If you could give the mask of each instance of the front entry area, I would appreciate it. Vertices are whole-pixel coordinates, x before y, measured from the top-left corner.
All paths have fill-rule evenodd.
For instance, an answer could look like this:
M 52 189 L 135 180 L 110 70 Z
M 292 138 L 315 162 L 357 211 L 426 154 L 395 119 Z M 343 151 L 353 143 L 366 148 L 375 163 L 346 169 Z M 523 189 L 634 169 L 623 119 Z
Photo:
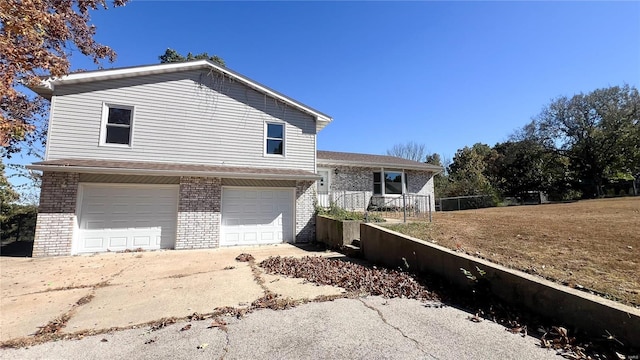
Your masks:
M 295 238 L 294 230 L 295 188 L 268 188 L 236 187 L 222 187 L 221 219 L 221 233 L 220 246 L 275 244 L 285 242 L 293 243 Z

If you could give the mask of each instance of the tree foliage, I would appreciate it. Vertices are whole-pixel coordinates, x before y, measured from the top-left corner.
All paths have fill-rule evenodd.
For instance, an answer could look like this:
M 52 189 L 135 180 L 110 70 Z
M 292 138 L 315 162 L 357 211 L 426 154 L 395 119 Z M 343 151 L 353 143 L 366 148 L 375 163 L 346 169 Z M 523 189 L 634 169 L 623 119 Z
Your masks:
M 216 55 L 211 56 L 206 52 L 194 55 L 190 52 L 185 56 L 181 55 L 176 51 L 172 49 L 168 48 L 165 53 L 159 56 L 160 63 L 168 63 L 188 61 L 195 60 L 205 59 L 210 60 L 217 64 L 222 66 L 226 66 L 225 61 L 220 57 Z
M 8 180 L 6 176 L 5 170 L 5 166 L 3 161 L 0 157 L 0 204 L 5 205 L 3 204 L 8 204 L 16 201 L 19 199 L 19 195 L 14 189 L 10 182 Z
M 44 133 L 38 121 L 47 111 L 47 103 L 42 99 L 29 96 L 23 92 L 23 85 L 33 85 L 39 81 L 39 75 L 61 76 L 68 73 L 70 66 L 69 59 L 72 51 L 77 51 L 92 58 L 97 65 L 103 59 L 114 60 L 116 55 L 112 49 L 95 41 L 96 27 L 90 24 L 90 11 L 108 7 L 105 0 L 70 0 L 66 1 L 46 0 L 2 0 L 0 4 L 0 71 L 0 144 L 7 156 L 20 150 L 24 141 L 33 142 L 44 139 Z M 113 6 L 122 6 L 129 0 L 113 0 Z
M 571 188 L 571 178 L 566 159 L 553 152 L 549 151 L 540 144 L 531 140 L 521 140 L 519 141 L 509 141 L 497 144 L 493 147 L 498 155 L 490 166 L 491 178 L 496 189 L 504 196 L 519 196 L 530 191 L 541 191 L 561 196 L 564 191 Z
M 496 190 L 492 183 L 491 172 L 491 167 L 498 155 L 496 151 L 486 144 L 477 143 L 470 147 L 465 147 L 457 151 L 449 168 L 449 178 L 452 183 L 448 196 L 490 195 L 496 195 Z
M 426 148 L 424 144 L 419 144 L 410 140 L 409 142 L 397 144 L 392 147 L 392 148 L 387 150 L 387 155 L 398 157 L 415 161 L 424 162 L 427 154 Z
M 571 97 L 559 97 L 546 106 L 525 132 L 544 147 L 568 158 L 570 169 L 575 173 L 586 196 L 593 197 L 602 195 L 602 185 L 610 178 L 622 175 L 635 176 L 640 170 L 640 97 L 638 89 L 626 85 L 599 89 L 586 94 L 578 94 Z

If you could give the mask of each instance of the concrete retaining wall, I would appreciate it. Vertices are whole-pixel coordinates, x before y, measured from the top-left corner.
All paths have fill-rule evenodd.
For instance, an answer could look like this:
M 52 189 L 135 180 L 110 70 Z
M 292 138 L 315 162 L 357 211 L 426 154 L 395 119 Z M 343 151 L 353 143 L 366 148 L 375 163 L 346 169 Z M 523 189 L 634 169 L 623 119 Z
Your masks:
M 346 245 L 350 245 L 354 239 L 360 239 L 360 227 L 361 221 L 345 220 L 346 221 L 337 220 L 319 214 L 316 219 L 316 237 L 317 241 L 327 244 L 330 248 L 340 248 Z
M 374 225 L 362 223 L 361 228 L 361 245 L 364 257 L 374 263 L 384 264 L 391 267 L 405 267 L 405 259 L 411 271 L 434 273 L 461 287 L 469 287 L 469 281 L 459 269 L 463 268 L 476 274 L 476 266 L 486 272 L 485 278 L 489 281 L 492 293 L 502 300 L 516 305 L 520 305 L 541 316 L 554 320 L 558 325 L 572 326 L 598 337 L 608 331 L 625 344 L 635 347 L 640 347 L 640 310 L 570 288 L 518 271 L 510 269 L 418 239 L 414 238 Z

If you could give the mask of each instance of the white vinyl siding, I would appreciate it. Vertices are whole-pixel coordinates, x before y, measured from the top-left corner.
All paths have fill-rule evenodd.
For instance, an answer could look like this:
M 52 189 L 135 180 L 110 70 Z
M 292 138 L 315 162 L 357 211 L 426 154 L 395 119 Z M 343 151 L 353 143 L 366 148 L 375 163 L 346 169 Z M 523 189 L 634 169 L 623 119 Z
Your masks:
M 189 163 L 217 165 L 296 169 L 314 171 L 316 124 L 311 116 L 232 80 L 215 75 L 211 76 L 205 71 L 189 71 L 178 73 L 151 75 L 141 77 L 62 86 L 56 89 L 52 123 L 48 139 L 49 150 L 47 159 L 80 158 Z M 135 138 L 131 147 L 126 149 L 109 146 L 100 146 L 101 124 L 103 103 L 112 104 L 126 104 L 135 107 Z M 286 138 L 286 156 L 264 156 L 264 140 L 265 122 L 284 123 Z

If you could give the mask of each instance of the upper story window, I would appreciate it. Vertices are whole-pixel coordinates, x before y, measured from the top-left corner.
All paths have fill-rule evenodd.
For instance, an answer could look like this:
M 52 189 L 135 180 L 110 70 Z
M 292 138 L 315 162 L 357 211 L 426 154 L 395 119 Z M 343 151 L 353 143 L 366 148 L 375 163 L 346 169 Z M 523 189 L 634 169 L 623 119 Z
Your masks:
M 280 123 L 266 123 L 265 151 L 265 154 L 278 155 L 284 155 L 284 124 Z
M 374 186 L 373 193 L 377 195 L 402 195 L 406 186 L 407 180 L 406 176 L 403 172 L 395 171 L 383 171 L 379 172 L 373 172 L 373 184 Z
M 118 145 L 131 146 L 134 108 L 131 106 L 104 104 L 101 134 L 101 144 Z

